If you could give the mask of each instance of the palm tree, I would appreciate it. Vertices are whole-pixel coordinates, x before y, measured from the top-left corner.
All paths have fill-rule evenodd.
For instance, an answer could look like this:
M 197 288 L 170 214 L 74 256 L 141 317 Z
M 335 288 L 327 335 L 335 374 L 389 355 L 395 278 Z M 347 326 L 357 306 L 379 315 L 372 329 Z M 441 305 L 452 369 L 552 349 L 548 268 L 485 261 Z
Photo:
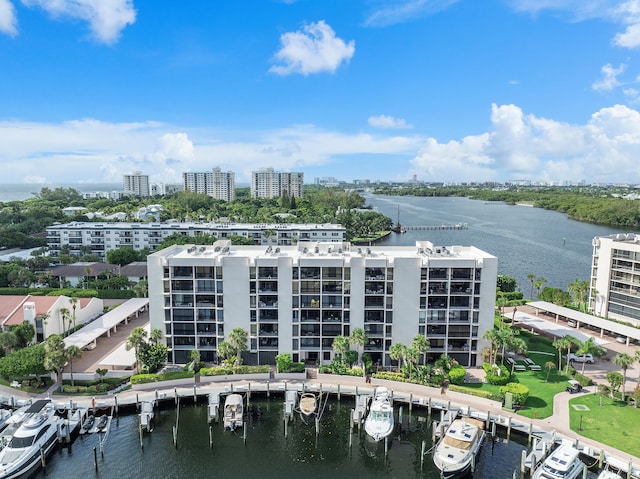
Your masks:
M 492 365 L 496 363 L 497 359 L 497 355 L 499 346 L 498 341 L 497 329 L 489 329 L 483 334 L 482 338 L 490 342 L 489 363 Z
M 39 315 L 38 315 L 37 319 L 41 322 L 42 326 L 42 330 L 43 338 L 45 341 L 47 337 L 46 330 L 47 322 L 50 317 L 50 312 L 46 312 Z
M 46 370 L 55 372 L 56 376 L 56 381 L 58 380 L 59 376 L 63 371 L 67 360 L 64 353 L 65 347 L 64 341 L 61 335 L 56 334 L 52 334 L 45 340 L 45 349 L 44 366 Z
M 616 365 L 620 366 L 623 372 L 622 393 L 622 401 L 625 402 L 625 389 L 627 369 L 635 362 L 635 357 L 630 355 L 626 353 L 620 353 L 615 356 L 614 361 Z
M 533 300 L 533 294 L 534 282 L 536 277 L 535 274 L 531 273 L 530 272 L 527 276 L 528 280 L 529 278 L 531 288 L 530 289 L 530 299 Z
M 65 330 L 66 321 L 69 316 L 70 313 L 68 309 L 63 307 L 59 309 L 59 313 L 62 323 L 62 332 L 64 336 Z
M 407 355 L 407 346 L 401 343 L 393 343 L 389 349 L 390 359 L 398 361 L 398 373 L 401 369 L 401 363 L 404 362 Z
M 361 349 L 367 344 L 368 338 L 366 333 L 363 328 L 355 328 L 351 333 L 348 339 L 349 344 L 355 345 L 358 353 L 358 364 L 362 363 L 361 362 Z M 363 366 L 363 371 L 365 369 Z
M 227 341 L 221 341 L 218 345 L 217 349 L 217 353 L 219 357 L 226 359 L 232 356 L 233 356 L 234 349 L 233 348 L 231 344 Z
M 413 339 L 410 348 L 411 349 L 416 351 L 421 358 L 425 353 L 429 351 L 430 347 L 430 340 L 425 336 L 421 334 L 417 334 Z
M 551 361 L 547 361 L 544 366 L 547 371 L 545 382 L 548 382 L 548 378 L 551 370 L 552 369 L 556 367 L 555 363 Z
M 64 355 L 68 361 L 70 367 L 71 383 L 74 387 L 73 368 L 73 359 L 78 359 L 82 357 L 83 353 L 82 349 L 75 345 L 71 345 L 64 350 Z
M 340 358 L 340 362 L 344 363 L 344 355 L 349 349 L 349 339 L 344 336 L 340 335 L 333 339 L 332 347 L 334 354 Z
M 140 327 L 135 327 L 132 331 L 125 344 L 125 347 L 127 351 L 134 349 L 135 354 L 136 366 L 137 370 L 140 371 L 140 366 L 139 364 L 140 358 L 139 354 L 142 346 L 146 341 L 148 333 L 144 328 Z
M 539 277 L 541 278 L 536 279 L 534 283 L 534 287 L 536 288 L 536 292 L 537 296 L 539 296 L 542 288 L 545 283 L 546 283 L 546 279 L 543 277 Z
M 241 363 L 241 353 L 248 349 L 247 344 L 248 339 L 248 335 L 247 331 L 241 328 L 234 328 L 230 333 L 228 341 L 233 348 L 236 356 L 236 364 L 238 367 Z
M 572 344 L 566 335 L 553 341 L 552 346 L 558 350 L 558 368 L 561 369 L 562 365 L 562 358 L 563 352 L 566 348 L 570 351 Z M 567 366 L 569 361 L 567 357 Z
M 75 329 L 76 323 L 76 310 L 78 302 L 78 298 L 76 297 L 70 297 L 69 299 L 69 303 L 70 303 L 72 307 L 73 326 Z
M 582 363 L 582 367 L 581 374 L 585 375 L 584 374 L 586 362 L 586 355 L 590 354 L 595 357 L 600 357 L 605 354 L 605 350 L 596 343 L 594 337 L 589 337 L 587 340 L 580 344 L 580 346 L 576 354 L 581 355 L 583 359 Z
M 162 339 L 162 330 L 157 328 L 154 328 L 151 332 L 149 337 L 149 341 L 153 344 L 158 344 Z

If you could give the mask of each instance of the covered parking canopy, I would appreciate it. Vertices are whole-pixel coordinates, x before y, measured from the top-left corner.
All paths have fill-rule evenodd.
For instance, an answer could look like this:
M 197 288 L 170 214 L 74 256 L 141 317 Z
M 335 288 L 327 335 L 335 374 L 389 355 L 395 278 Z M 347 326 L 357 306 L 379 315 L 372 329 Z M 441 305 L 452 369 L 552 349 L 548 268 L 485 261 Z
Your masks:
M 105 333 L 109 336 L 111 330 L 121 323 L 126 322 L 131 318 L 138 315 L 140 311 L 147 309 L 149 304 L 149 298 L 132 298 L 93 321 L 89 323 L 79 330 L 70 335 L 64 339 L 65 347 L 73 345 L 83 348 L 92 342 L 96 340 Z
M 581 325 L 587 325 L 593 328 L 600 330 L 600 337 L 602 338 L 606 332 L 616 336 L 620 336 L 626 338 L 627 346 L 630 340 L 635 340 L 640 342 L 640 329 L 611 320 L 584 313 L 568 308 L 556 305 L 552 303 L 544 301 L 534 301 L 526 304 L 536 309 L 536 315 L 541 311 L 555 316 L 556 322 L 560 319 L 576 321 L 576 329 L 579 329 Z

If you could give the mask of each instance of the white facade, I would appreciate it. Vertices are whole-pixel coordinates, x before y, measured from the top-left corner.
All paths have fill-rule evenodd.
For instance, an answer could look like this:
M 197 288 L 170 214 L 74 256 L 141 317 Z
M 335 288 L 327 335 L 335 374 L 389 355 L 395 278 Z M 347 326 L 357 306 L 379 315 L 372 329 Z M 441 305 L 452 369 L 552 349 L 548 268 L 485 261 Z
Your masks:
M 183 186 L 185 191 L 191 191 L 206 194 L 216 199 L 227 201 L 233 201 L 235 198 L 235 173 L 231 171 L 224 172 L 219 168 L 215 168 L 210 172 L 185 172 L 182 174 L 183 178 Z
M 640 324 L 640 235 L 630 233 L 628 234 L 616 234 L 604 237 L 596 237 L 593 241 L 593 250 L 589 304 L 590 312 L 598 316 Z
M 426 241 L 419 242 L 413 247 L 356 247 L 347 242 L 337 244 L 306 242 L 281 247 L 233 246 L 227 241 L 219 241 L 211 246 L 176 245 L 148 256 L 149 291 L 151 327 L 163 329 L 167 340 L 171 362 L 187 363 L 190 350 L 198 348 L 204 361 L 215 361 L 217 345 L 237 326 L 249 332 L 250 348 L 244 360 L 250 363 L 273 363 L 278 353 L 292 353 L 294 360 L 325 363 L 333 359 L 332 342 L 337 335 L 348 336 L 354 328 L 363 328 L 369 337 L 364 350 L 379 364 L 390 366 L 389 349 L 396 341 L 408 345 L 417 334 L 425 334 L 432 346 L 426 358 L 431 362 L 445 353 L 467 366 L 480 365 L 484 331 L 493 327 L 497 272 L 497 258 L 473 247 L 437 247 Z
M 285 191 L 290 197 L 303 198 L 304 174 L 300 172 L 277 172 L 271 167 L 266 169 L 251 173 L 251 198 L 280 198 Z
M 149 176 L 137 171 L 132 174 L 123 175 L 123 187 L 125 195 L 133 195 L 143 197 L 149 197 L 150 193 Z
M 108 251 L 127 246 L 140 250 L 147 248 L 152 252 L 170 235 L 177 233 L 193 237 L 198 235 L 207 234 L 223 239 L 236 235 L 252 239 L 254 243 L 277 246 L 293 244 L 299 241 L 317 241 L 340 242 L 345 240 L 346 229 L 337 224 L 248 224 L 196 223 L 192 222 L 184 223 L 146 223 L 124 222 L 112 223 L 72 222 L 47 227 L 47 246 L 52 257 L 57 257 L 65 245 L 69 246 L 71 255 L 79 256 L 84 246 L 91 248 L 91 253 L 104 260 Z

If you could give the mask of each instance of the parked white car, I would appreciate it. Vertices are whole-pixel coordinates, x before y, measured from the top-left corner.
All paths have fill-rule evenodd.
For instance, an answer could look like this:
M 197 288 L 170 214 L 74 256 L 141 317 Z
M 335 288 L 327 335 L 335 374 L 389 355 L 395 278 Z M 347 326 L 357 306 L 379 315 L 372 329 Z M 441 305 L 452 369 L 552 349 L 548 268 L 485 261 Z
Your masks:
M 580 363 L 585 362 L 590 364 L 594 363 L 594 359 L 592 355 L 590 354 L 583 355 L 579 355 L 572 353 L 568 354 L 568 359 L 570 363 L 574 361 Z

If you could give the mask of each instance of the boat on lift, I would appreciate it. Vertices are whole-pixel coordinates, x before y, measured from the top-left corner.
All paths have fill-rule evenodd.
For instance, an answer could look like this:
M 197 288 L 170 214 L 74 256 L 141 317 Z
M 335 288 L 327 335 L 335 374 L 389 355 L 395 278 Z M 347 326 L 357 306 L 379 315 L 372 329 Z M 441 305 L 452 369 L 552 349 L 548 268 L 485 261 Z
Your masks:
M 569 444 L 562 444 L 553 451 L 535 470 L 531 479 L 578 479 L 582 476 L 585 466 L 580 459 L 578 449 Z
M 365 420 L 364 427 L 367 434 L 377 442 L 389 436 L 393 430 L 394 426 L 394 421 L 393 408 L 389 398 L 387 389 L 384 387 L 376 387 L 368 414 Z
M 228 428 L 232 431 L 239 427 L 243 427 L 244 417 L 244 413 L 243 396 L 239 394 L 229 394 L 225 400 L 223 422 L 224 428 Z
M 301 394 L 298 405 L 301 413 L 306 416 L 310 416 L 316 413 L 318 405 L 318 403 L 316 395 L 312 393 L 307 392 Z
M 473 467 L 476 455 L 480 448 L 485 437 L 484 424 L 481 420 L 466 418 L 454 419 L 448 426 L 444 434 L 434 449 L 433 458 L 434 463 L 441 472 L 441 477 L 445 479 L 460 477 L 468 473 Z

